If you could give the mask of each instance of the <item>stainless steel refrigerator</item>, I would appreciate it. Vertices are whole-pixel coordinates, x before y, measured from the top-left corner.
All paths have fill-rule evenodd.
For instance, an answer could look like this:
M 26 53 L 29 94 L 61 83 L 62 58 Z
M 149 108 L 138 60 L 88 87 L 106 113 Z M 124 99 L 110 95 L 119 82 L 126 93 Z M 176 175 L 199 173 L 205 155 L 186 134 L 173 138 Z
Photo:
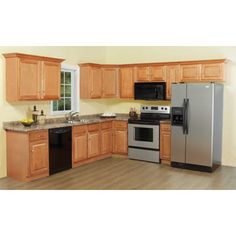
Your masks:
M 172 123 L 171 130 L 171 166 L 176 167 L 212 172 L 217 166 L 221 165 L 222 142 L 222 131 L 223 109 L 223 85 L 214 83 L 189 83 L 185 84 L 172 84 L 172 99 L 171 103 L 172 107 L 171 122 Z

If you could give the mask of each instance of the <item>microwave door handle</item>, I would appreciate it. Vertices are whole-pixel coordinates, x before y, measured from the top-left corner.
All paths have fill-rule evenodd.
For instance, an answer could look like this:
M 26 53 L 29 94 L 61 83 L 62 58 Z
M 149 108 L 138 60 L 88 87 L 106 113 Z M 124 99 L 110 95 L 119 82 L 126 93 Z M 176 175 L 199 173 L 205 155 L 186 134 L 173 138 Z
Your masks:
M 158 98 L 157 89 L 155 86 L 155 98 L 157 99 Z

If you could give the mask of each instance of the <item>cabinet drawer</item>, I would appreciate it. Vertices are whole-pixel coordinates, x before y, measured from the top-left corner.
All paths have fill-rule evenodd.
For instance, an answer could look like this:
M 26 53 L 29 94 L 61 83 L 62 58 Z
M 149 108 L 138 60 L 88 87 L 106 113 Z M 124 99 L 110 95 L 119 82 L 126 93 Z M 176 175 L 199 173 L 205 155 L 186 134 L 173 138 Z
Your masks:
M 88 125 L 88 131 L 96 131 L 100 129 L 100 124 L 90 124 L 92 125 Z
M 105 123 L 101 123 L 101 128 L 104 129 L 108 129 L 112 127 L 112 122 L 103 122 Z
M 161 131 L 171 131 L 171 125 L 169 124 L 161 124 Z
M 127 122 L 125 121 L 114 121 L 114 127 L 117 128 L 126 128 L 127 130 Z
M 29 140 L 32 141 L 43 140 L 48 138 L 48 130 L 44 130 L 46 131 L 33 132 L 29 134 Z
M 81 126 L 74 126 L 73 129 L 73 133 L 82 133 L 87 132 L 87 125 L 83 125 Z

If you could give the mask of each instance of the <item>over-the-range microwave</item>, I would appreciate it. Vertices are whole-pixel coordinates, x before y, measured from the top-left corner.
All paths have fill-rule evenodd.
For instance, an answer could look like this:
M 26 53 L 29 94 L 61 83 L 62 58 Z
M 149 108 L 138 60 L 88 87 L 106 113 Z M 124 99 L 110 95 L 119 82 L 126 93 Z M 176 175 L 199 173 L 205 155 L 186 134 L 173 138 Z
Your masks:
M 166 98 L 166 83 L 164 82 L 150 82 L 146 83 L 146 82 L 144 83 L 135 83 L 134 88 L 134 96 L 135 100 L 165 100 Z

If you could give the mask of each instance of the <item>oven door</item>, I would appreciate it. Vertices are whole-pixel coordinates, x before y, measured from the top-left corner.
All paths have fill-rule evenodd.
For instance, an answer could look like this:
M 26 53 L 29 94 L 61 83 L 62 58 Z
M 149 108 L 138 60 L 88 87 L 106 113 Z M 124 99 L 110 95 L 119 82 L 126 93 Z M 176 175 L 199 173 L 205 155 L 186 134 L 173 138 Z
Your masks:
M 128 146 L 131 147 L 145 148 L 150 149 L 159 150 L 159 125 L 133 124 L 128 124 Z

